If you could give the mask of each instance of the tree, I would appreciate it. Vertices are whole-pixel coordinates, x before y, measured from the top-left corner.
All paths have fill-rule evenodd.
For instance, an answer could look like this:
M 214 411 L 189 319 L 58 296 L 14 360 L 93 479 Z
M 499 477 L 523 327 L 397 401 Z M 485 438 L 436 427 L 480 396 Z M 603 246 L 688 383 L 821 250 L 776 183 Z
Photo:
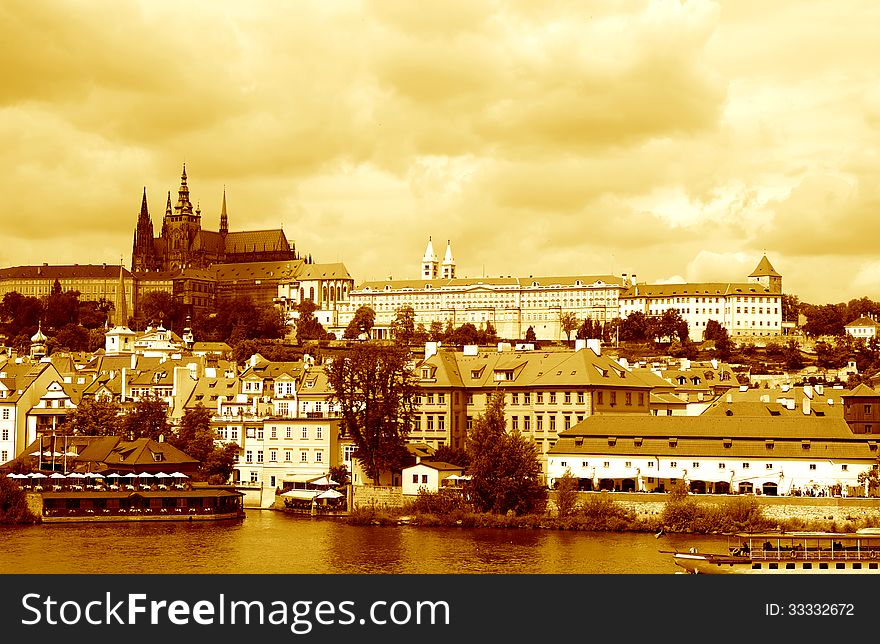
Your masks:
M 436 450 L 430 460 L 437 462 L 444 462 L 464 467 L 469 466 L 469 459 L 466 449 L 452 447 L 447 445 L 443 445 Z
M 453 331 L 452 337 L 446 339 L 454 344 L 463 345 L 470 345 L 479 344 L 480 338 L 480 333 L 473 323 L 465 323 Z
M 159 397 L 144 397 L 136 402 L 133 409 L 126 414 L 123 421 L 123 431 L 128 440 L 133 440 L 139 438 L 149 438 L 157 441 L 160 436 L 169 437 L 171 433 L 171 428 L 167 419 L 167 404 Z
M 728 358 L 732 351 L 733 347 L 728 334 L 727 329 L 716 320 L 711 319 L 707 321 L 704 331 L 704 340 L 710 341 L 714 341 L 717 357 L 723 360 Z
M 783 294 L 781 300 L 781 312 L 783 321 L 797 322 L 800 308 L 800 304 L 798 296 L 791 294 Z
M 204 464 L 215 448 L 214 439 L 214 432 L 211 426 L 211 412 L 200 402 L 193 408 L 187 409 L 182 417 L 180 426 L 170 438 L 168 442 L 187 454 Z
M 103 398 L 88 397 L 90 398 L 82 398 L 77 408 L 68 414 L 59 429 L 64 434 L 87 436 L 118 436 L 122 434 L 122 419 L 120 406 L 116 402 Z
M 348 485 L 350 481 L 350 478 L 347 466 L 343 463 L 329 468 L 328 473 L 328 477 L 339 484 L 340 487 Z
M 376 313 L 370 306 L 362 305 L 357 310 L 345 330 L 343 336 L 344 339 L 357 339 L 362 333 L 366 333 L 368 338 L 373 325 L 374 327 Z
M 352 437 L 356 446 L 354 457 L 358 459 L 366 475 L 378 486 L 381 472 L 401 468 L 408 454 L 404 444 L 413 424 L 417 389 L 414 375 L 409 366 L 409 350 L 397 345 L 390 346 L 364 342 L 356 345 L 342 355 L 335 358 L 327 369 L 328 380 L 333 390 L 331 401 L 339 406 L 344 432 Z
M 533 326 L 529 326 L 525 334 L 525 338 L 526 342 L 533 343 L 537 340 L 535 332 Z
M 327 334 L 323 327 L 314 316 L 314 311 L 318 309 L 314 302 L 310 299 L 306 299 L 297 306 L 296 331 L 296 336 L 297 342 L 301 344 L 306 341 L 311 340 L 322 340 L 326 338 Z
M 565 312 L 561 312 L 559 316 L 560 328 L 566 335 L 566 341 L 570 342 L 570 334 L 579 327 L 579 322 L 575 313 L 567 311 Z
M 139 299 L 137 320 L 146 323 L 151 323 L 155 325 L 162 323 L 165 328 L 182 329 L 186 319 L 186 308 L 180 303 L 176 301 L 172 294 L 165 291 L 152 290 L 147 292 Z
M 397 342 L 404 345 L 408 345 L 414 340 L 416 335 L 415 318 L 415 311 L 410 305 L 397 308 L 395 317 L 390 326 L 390 331 L 393 339 Z
M 437 320 L 431 322 L 428 333 L 430 341 L 436 342 L 441 341 L 444 339 L 443 323 Z
M 229 442 L 213 450 L 208 456 L 206 460 L 201 466 L 200 470 L 201 474 L 208 482 L 221 484 L 229 481 L 233 471 L 236 458 L 240 451 L 238 444 L 233 442 Z
M 71 351 L 87 351 L 89 346 L 89 330 L 82 326 L 70 323 L 64 326 L 56 331 L 55 335 L 49 338 L 48 344 L 50 353 L 56 349 Z
M 577 478 L 572 474 L 570 470 L 566 470 L 562 477 L 556 480 L 555 485 L 555 500 L 559 517 L 565 518 L 574 514 L 577 510 L 577 494 L 579 482 Z
M 490 396 L 485 413 L 477 418 L 467 440 L 467 451 L 470 461 L 472 501 L 479 510 L 503 514 L 512 511 L 517 514 L 531 513 L 542 509 L 547 497 L 547 489 L 540 483 L 541 471 L 534 443 L 523 438 L 516 429 L 511 434 L 506 431 L 503 394 L 495 393 Z
M 483 329 L 480 334 L 480 344 L 492 344 L 496 343 L 498 339 L 497 332 L 491 321 L 486 321 Z
M 620 339 L 625 341 L 642 342 L 653 339 L 652 325 L 647 316 L 643 313 L 639 311 L 633 311 L 620 324 Z
M 816 306 L 807 304 L 802 306 L 802 310 L 807 320 L 803 327 L 804 332 L 808 335 L 815 337 L 824 336 L 841 336 L 845 334 L 845 324 L 846 306 L 842 304 L 831 304 Z

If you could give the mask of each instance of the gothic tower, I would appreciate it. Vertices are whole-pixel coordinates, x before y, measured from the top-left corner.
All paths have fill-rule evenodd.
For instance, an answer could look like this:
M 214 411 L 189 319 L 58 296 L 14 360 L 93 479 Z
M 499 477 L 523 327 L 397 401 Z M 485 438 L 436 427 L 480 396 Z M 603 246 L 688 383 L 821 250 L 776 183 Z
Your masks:
M 167 229 L 163 225 L 163 234 L 165 240 L 170 268 L 175 269 L 186 268 L 190 263 L 190 248 L 193 240 L 201 228 L 200 217 L 200 211 L 194 210 L 190 201 L 185 164 L 184 163 L 181 178 L 181 184 L 178 191 L 178 199 L 172 214 L 166 213 L 166 221 Z
M 220 217 L 219 233 L 225 237 L 228 233 L 228 221 L 227 210 L 226 197 L 225 186 L 224 186 L 222 203 L 222 207 Z
M 146 191 L 146 186 L 143 193 L 141 209 L 138 218 L 134 236 L 132 256 L 132 271 L 151 271 L 160 269 L 153 240 L 154 230 L 148 209 Z

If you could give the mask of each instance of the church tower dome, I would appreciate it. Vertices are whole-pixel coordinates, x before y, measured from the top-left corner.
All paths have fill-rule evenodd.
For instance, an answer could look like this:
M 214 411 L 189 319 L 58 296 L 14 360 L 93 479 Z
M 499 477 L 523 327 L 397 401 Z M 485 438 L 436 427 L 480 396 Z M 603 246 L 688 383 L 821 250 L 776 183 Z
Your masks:
M 423 279 L 436 279 L 438 276 L 439 262 L 434 250 L 431 237 L 429 235 L 429 240 L 422 261 L 422 268 L 421 275 Z
M 441 266 L 442 268 L 442 277 L 445 279 L 454 279 L 456 266 L 451 247 L 451 240 L 447 240 L 447 245 L 444 259 Z

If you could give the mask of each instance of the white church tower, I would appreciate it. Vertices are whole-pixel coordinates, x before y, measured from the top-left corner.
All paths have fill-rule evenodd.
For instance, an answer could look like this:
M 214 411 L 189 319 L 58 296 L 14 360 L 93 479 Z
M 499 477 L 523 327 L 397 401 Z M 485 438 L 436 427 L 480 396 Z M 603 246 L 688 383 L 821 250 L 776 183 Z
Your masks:
M 433 248 L 431 237 L 429 235 L 429 239 L 424 256 L 422 260 L 422 269 L 421 274 L 422 278 L 432 280 L 438 277 L 439 262 Z
M 456 266 L 451 247 L 451 240 L 447 240 L 447 245 L 444 259 L 441 266 L 442 277 L 445 279 L 455 279 L 455 270 Z

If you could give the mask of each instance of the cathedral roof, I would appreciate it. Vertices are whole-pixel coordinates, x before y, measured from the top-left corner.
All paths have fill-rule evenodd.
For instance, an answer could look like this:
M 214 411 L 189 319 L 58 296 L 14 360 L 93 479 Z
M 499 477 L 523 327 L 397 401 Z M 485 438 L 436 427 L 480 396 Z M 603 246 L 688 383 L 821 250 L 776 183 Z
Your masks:
M 239 254 L 269 251 L 290 251 L 290 246 L 282 229 L 270 229 L 272 230 L 229 232 L 225 239 L 225 250 L 227 254 Z
M 238 279 L 287 279 L 296 277 L 304 263 L 300 258 L 296 260 L 216 264 L 211 267 L 215 270 L 216 278 L 220 281 L 230 281 Z
M 302 266 L 302 269 L 295 276 L 298 280 L 319 279 L 351 279 L 351 276 L 343 263 L 324 263 L 320 264 L 307 264 Z
M 193 240 L 190 249 L 192 251 L 204 251 L 216 254 L 222 254 L 224 250 L 224 241 L 223 237 L 219 232 L 203 230 L 199 230 Z

